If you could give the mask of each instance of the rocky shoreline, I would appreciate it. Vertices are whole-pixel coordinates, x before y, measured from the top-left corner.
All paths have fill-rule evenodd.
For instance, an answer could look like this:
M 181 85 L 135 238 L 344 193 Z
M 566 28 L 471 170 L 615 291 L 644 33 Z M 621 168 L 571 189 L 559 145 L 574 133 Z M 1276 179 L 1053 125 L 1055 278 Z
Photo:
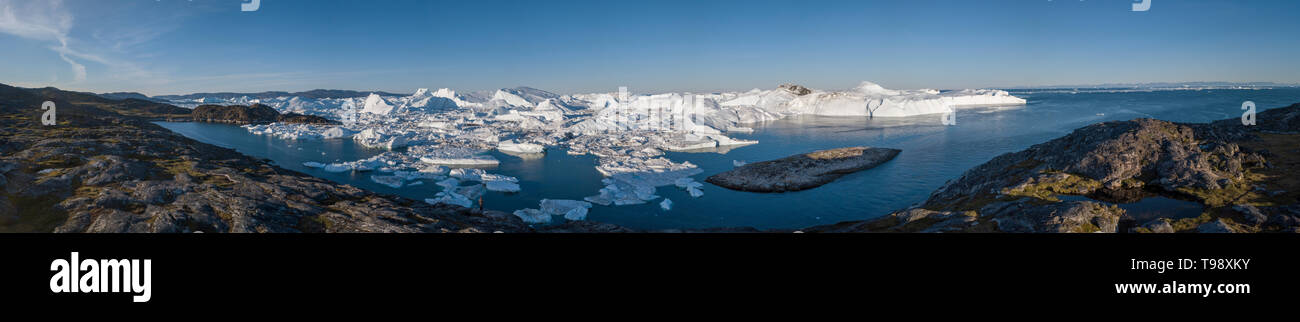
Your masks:
M 1018 152 L 1005 154 L 974 168 L 932 193 L 930 197 L 919 205 L 872 220 L 848 222 L 805 229 L 810 232 L 1082 232 L 1134 233 L 1171 232 L 1233 233 L 1250 232 L 1300 232 L 1300 179 L 1300 104 L 1258 113 L 1258 125 L 1244 127 L 1238 118 L 1206 124 L 1183 124 L 1151 119 L 1100 123 L 1081 128 L 1066 136 Z M 1110 203 L 1130 203 L 1152 195 L 1196 202 L 1204 206 L 1204 212 L 1193 218 L 1161 218 L 1136 223 L 1124 210 Z M 1094 201 L 1064 201 L 1060 196 L 1081 196 Z

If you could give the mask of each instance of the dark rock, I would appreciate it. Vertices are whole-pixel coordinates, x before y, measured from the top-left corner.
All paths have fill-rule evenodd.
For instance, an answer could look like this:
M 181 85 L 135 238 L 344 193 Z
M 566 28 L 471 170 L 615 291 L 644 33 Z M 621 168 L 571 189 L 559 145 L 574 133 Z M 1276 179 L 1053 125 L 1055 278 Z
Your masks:
M 779 86 L 779 88 L 798 96 L 808 95 L 812 93 L 812 90 L 809 89 L 800 85 L 790 84 L 784 84 Z
M 192 115 L 194 121 L 199 122 L 242 124 L 255 124 L 276 122 L 280 116 L 276 110 L 268 106 L 260 104 L 255 104 L 251 106 L 245 106 L 233 105 L 229 106 L 211 105 L 205 105 L 199 106 L 193 110 Z
M 1212 221 L 1205 223 L 1197 227 L 1196 230 L 1199 233 L 1236 233 L 1235 229 L 1232 228 L 1231 225 L 1226 222 L 1222 219 L 1217 219 Z
M 849 147 L 801 154 L 776 160 L 753 163 L 738 167 L 729 171 L 717 174 L 706 179 L 709 183 L 735 190 L 758 192 L 780 192 L 806 190 L 823 185 L 847 174 L 875 167 L 894 158 L 901 151 L 896 149 L 861 147 Z
M 1161 218 L 1149 222 L 1142 225 L 1141 228 L 1145 228 L 1149 233 L 1175 233 L 1175 231 L 1171 224 L 1169 219 Z
M 1258 208 L 1252 205 L 1236 205 L 1231 207 L 1231 209 L 1241 216 L 1245 224 L 1256 225 L 1261 224 L 1267 221 L 1268 217 Z
M 992 204 L 981 210 L 981 216 L 991 217 L 1000 232 L 1027 233 L 1092 233 L 1097 232 L 1112 233 L 1116 232 L 1120 218 L 1124 215 L 1124 211 L 1117 207 L 1104 205 L 1094 202 L 1062 202 L 1043 205 L 1034 203 L 1026 198 L 1013 202 Z
M 293 113 L 285 113 L 287 114 L 282 114 L 277 117 L 277 122 L 283 123 L 304 124 L 333 125 L 341 123 L 322 117 L 309 115 L 305 115 Z

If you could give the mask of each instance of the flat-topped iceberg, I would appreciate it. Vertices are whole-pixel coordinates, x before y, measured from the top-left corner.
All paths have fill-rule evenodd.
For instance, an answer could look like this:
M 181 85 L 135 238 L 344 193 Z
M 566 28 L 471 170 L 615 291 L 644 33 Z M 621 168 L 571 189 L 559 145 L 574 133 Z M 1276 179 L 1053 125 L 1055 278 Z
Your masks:
M 504 141 L 499 143 L 498 150 L 503 152 L 525 154 L 544 153 L 544 146 L 538 144 L 524 143 L 517 143 L 513 141 Z
M 1026 104 L 1026 100 L 1012 96 L 1007 91 L 995 90 L 974 90 L 942 91 L 930 89 L 914 90 L 891 90 L 870 82 L 863 82 L 852 90 L 823 92 L 790 85 L 768 91 L 753 91 L 739 95 L 732 99 L 721 103 L 722 106 L 759 106 L 772 113 L 841 116 L 902 117 L 910 116 L 947 113 L 957 108 L 984 106 L 1019 105 Z

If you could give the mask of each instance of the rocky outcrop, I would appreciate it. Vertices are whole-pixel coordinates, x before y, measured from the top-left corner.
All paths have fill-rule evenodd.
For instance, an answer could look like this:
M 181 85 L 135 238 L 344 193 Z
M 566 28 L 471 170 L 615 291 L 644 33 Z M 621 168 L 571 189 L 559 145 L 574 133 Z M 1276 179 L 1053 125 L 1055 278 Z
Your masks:
M 1182 124 L 1150 119 L 1101 123 L 1081 128 L 1066 136 L 1018 152 L 1005 154 L 974 168 L 932 193 L 923 204 L 873 220 L 815 227 L 807 231 L 842 232 L 943 232 L 947 231 L 1056 232 L 1297 232 L 1296 204 L 1300 182 L 1295 176 L 1300 170 L 1300 115 L 1300 104 L 1259 113 L 1257 126 L 1244 126 L 1235 118 L 1208 124 Z M 1124 210 L 1095 201 L 1061 201 L 1060 195 L 1076 195 L 1107 202 L 1131 202 L 1152 195 L 1195 201 L 1205 206 L 1206 212 L 1197 218 L 1162 218 L 1144 223 L 1133 223 Z
M 783 84 L 778 87 L 797 96 L 801 96 L 811 94 L 812 90 L 800 85 L 792 84 Z
M 340 122 L 335 121 L 322 117 L 310 115 L 305 115 L 294 113 L 288 113 L 284 114 L 280 114 L 277 118 L 277 122 L 281 123 L 302 124 L 332 125 L 340 124 Z
M 825 184 L 847 174 L 875 167 L 894 158 L 901 151 L 895 149 L 862 147 L 848 147 L 796 155 L 776 160 L 747 164 L 710 177 L 705 180 L 716 185 L 735 190 L 757 192 L 784 192 L 811 189 Z
M 268 106 L 259 104 L 255 104 L 251 106 L 245 106 L 233 105 L 229 106 L 213 105 L 202 105 L 195 108 L 192 113 L 193 121 L 200 122 L 240 124 L 255 124 L 276 122 L 280 116 L 276 110 Z
M 293 113 L 281 114 L 273 108 L 260 104 L 249 106 L 233 105 L 229 106 L 213 105 L 204 105 L 196 107 L 192 113 L 192 120 L 198 122 L 241 124 L 260 124 L 278 122 L 282 123 L 305 124 L 332 125 L 341 123 L 323 117 Z

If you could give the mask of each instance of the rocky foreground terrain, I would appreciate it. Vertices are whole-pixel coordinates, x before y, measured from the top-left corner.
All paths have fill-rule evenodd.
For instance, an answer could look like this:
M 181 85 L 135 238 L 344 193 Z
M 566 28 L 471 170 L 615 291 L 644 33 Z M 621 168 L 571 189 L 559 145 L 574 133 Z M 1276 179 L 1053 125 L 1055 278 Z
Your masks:
M 711 176 L 705 180 L 713 184 L 733 190 L 757 192 L 781 192 L 807 190 L 821 186 L 850 173 L 873 168 L 896 157 L 900 150 L 883 148 L 859 147 L 848 147 L 801 154 L 775 160 L 747 164 L 725 172 Z
M 479 212 L 456 206 L 435 205 L 388 195 L 381 195 L 280 168 L 230 150 L 194 141 L 150 123 L 154 120 L 177 117 L 190 110 L 139 100 L 112 100 L 92 95 L 47 89 L 24 89 L 0 85 L 0 232 L 470 232 L 535 232 L 515 216 L 499 212 Z M 620 227 L 595 223 L 555 226 L 546 229 L 569 232 L 622 231 Z M 56 102 L 58 125 L 41 126 L 42 101 Z
M 1238 118 L 1206 124 L 1182 124 L 1150 119 L 1095 124 L 1076 130 L 1072 134 L 1014 153 L 1005 154 L 972 169 L 936 191 L 927 200 L 915 206 L 872 220 L 849 222 L 806 229 L 811 232 L 1206 232 L 1296 232 L 1300 227 L 1300 147 L 1300 104 L 1258 113 L 1258 125 L 1244 127 Z M 1114 204 L 1133 202 L 1153 195 L 1198 202 L 1205 207 L 1202 215 L 1192 218 L 1161 218 L 1139 223 Z M 1066 201 L 1059 198 L 1064 195 L 1083 196 L 1096 201 Z

